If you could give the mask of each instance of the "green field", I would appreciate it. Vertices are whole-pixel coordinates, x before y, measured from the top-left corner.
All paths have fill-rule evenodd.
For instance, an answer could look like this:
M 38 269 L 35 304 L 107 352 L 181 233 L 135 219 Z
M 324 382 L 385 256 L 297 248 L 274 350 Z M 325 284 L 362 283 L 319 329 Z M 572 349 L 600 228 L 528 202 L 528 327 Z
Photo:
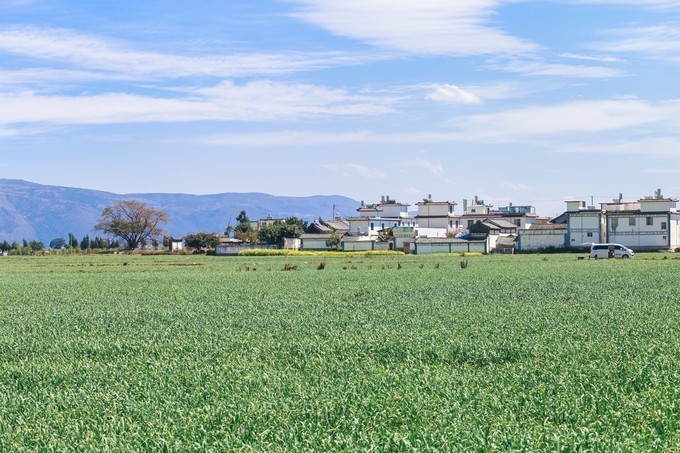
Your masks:
M 57 449 L 100 450 L 341 450 L 582 450 L 679 451 L 680 438 L 680 260 L 673 255 L 640 254 L 630 261 L 577 260 L 577 255 L 453 257 L 195 257 L 85 256 L 0 259 L 0 451 Z M 298 270 L 283 271 L 286 263 Z

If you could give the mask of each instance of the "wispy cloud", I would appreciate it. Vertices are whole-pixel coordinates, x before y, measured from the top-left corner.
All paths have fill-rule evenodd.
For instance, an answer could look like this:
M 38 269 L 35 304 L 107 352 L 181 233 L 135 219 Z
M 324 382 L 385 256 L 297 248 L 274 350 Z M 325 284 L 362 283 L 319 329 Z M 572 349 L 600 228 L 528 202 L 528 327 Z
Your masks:
M 647 169 L 646 168 L 645 173 L 658 175 L 673 175 L 680 174 L 680 168 L 675 167 L 677 168 L 653 168 Z
M 353 95 L 341 90 L 305 84 L 286 84 L 264 80 L 238 85 L 232 82 L 225 82 L 211 88 L 201 89 L 173 98 L 158 98 L 147 96 L 114 93 L 88 96 L 53 96 L 24 93 L 0 96 L 0 125 L 28 123 L 88 124 L 196 121 L 260 121 L 311 116 L 379 115 L 391 112 L 390 99 Z
M 379 170 L 372 169 L 364 165 L 349 163 L 347 164 L 323 164 L 321 167 L 332 172 L 346 177 L 357 176 L 368 178 L 385 178 L 386 174 Z
M 378 47 L 417 54 L 476 55 L 518 54 L 533 50 L 535 45 L 510 35 L 491 25 L 490 17 L 502 2 L 494 0 L 460 0 L 452 1 L 430 0 L 389 0 L 290 0 L 299 6 L 294 16 L 341 36 L 359 40 Z
M 84 71 L 100 71 L 118 79 L 122 76 L 132 79 L 146 79 L 155 78 L 172 79 L 186 77 L 216 77 L 227 78 L 247 76 L 256 77 L 322 69 L 335 66 L 358 64 L 378 58 L 339 52 L 313 53 L 289 52 L 188 56 L 149 51 L 141 51 L 131 47 L 129 43 L 74 32 L 70 30 L 27 27 L 14 27 L 0 31 L 0 52 L 18 55 L 56 64 L 62 69 L 68 66 Z
M 473 93 L 455 85 L 447 84 L 433 86 L 431 90 L 427 95 L 426 98 L 430 100 L 447 103 L 468 104 L 479 104 L 482 102 L 480 98 Z
M 636 139 L 618 140 L 606 140 L 595 143 L 590 142 L 586 143 L 567 143 L 555 151 L 565 153 L 589 154 L 634 155 L 648 157 L 656 157 L 680 160 L 680 140 L 674 137 L 665 137 L 645 137 Z
M 509 61 L 489 63 L 489 66 L 493 69 L 533 76 L 574 78 L 581 79 L 593 79 L 618 77 L 624 74 L 620 69 L 603 66 L 595 66 L 575 65 L 548 63 L 534 59 L 530 60 L 524 59 L 514 59 Z
M 549 106 L 525 107 L 500 112 L 455 118 L 450 124 L 464 137 L 473 141 L 519 141 L 540 137 L 579 133 L 598 133 L 666 122 L 675 122 L 680 110 L 680 103 L 674 101 L 655 104 L 636 100 L 609 100 L 607 101 L 587 101 L 573 102 Z
M 609 39 L 589 45 L 590 48 L 600 51 L 615 53 L 637 53 L 660 59 L 680 62 L 680 27 L 668 24 L 643 27 L 633 27 L 613 29 L 604 32 Z
M 669 9 L 680 8 L 680 1 L 676 0 L 571 0 L 571 2 L 579 4 L 600 4 L 605 5 L 609 4 L 618 5 L 630 5 L 638 7 L 645 7 L 659 9 Z
M 570 59 L 608 63 L 619 63 L 623 61 L 622 59 L 614 57 L 608 56 L 586 55 L 570 53 L 564 53 L 559 55 L 560 57 Z

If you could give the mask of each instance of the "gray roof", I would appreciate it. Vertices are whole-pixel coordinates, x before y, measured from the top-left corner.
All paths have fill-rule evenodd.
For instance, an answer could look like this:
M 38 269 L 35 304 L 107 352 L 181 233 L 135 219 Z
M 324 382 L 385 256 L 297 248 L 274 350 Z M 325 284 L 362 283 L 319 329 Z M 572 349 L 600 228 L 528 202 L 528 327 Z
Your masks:
M 312 239 L 310 240 L 316 239 L 320 240 L 322 239 L 324 240 L 329 239 L 334 235 L 331 233 L 317 234 L 309 233 L 305 233 L 300 236 L 300 239 Z
M 486 219 L 485 222 L 491 223 L 502 229 L 514 229 L 518 228 L 515 224 L 507 220 L 503 219 Z
M 367 236 L 346 236 L 342 238 L 343 243 L 344 242 L 382 242 L 379 238 L 375 237 L 371 238 Z
M 480 241 L 468 240 L 456 238 L 426 238 L 420 237 L 415 240 L 416 243 L 443 243 L 447 244 L 452 243 L 482 243 L 486 242 L 484 240 Z
M 547 224 L 536 224 L 532 225 L 529 229 L 525 230 L 521 230 L 519 231 L 524 231 L 549 230 L 566 230 L 568 225 L 564 224 L 555 224 L 549 223 Z
M 335 220 L 331 221 L 324 221 L 324 224 L 328 227 L 337 231 L 345 231 L 349 230 L 349 225 L 347 222 L 340 220 Z

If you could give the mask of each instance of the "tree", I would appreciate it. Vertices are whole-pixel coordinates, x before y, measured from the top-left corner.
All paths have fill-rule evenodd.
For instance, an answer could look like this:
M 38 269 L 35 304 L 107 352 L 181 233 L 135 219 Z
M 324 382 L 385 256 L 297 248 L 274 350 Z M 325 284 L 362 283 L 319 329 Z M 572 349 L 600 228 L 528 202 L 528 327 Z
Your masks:
M 305 230 L 307 223 L 295 217 L 290 217 L 283 221 L 276 221 L 269 225 L 263 226 L 259 231 L 259 239 L 264 243 L 281 245 L 285 238 L 298 238 Z
M 32 251 L 37 252 L 35 251 L 40 251 L 44 250 L 45 247 L 43 242 L 36 241 L 32 241 L 29 243 L 29 247 L 30 247 Z
M 234 236 L 239 239 L 245 242 L 256 242 L 258 237 L 257 232 L 253 229 L 245 210 L 242 210 L 237 217 L 237 224 L 234 228 Z
M 88 235 L 85 235 L 80 243 L 80 248 L 83 250 L 89 249 L 91 246 L 90 240 Z
M 54 250 L 58 250 L 64 248 L 66 245 L 66 239 L 64 238 L 56 238 L 52 240 L 51 240 L 49 244 L 49 247 Z
M 338 236 L 334 231 L 326 241 L 326 246 L 334 250 L 338 250 L 341 240 L 340 236 Z
M 200 232 L 193 234 L 189 234 L 185 236 L 185 241 L 187 246 L 195 248 L 201 250 L 212 249 L 216 247 L 219 243 L 219 236 L 215 233 L 210 233 Z
M 71 248 L 77 248 L 79 244 L 79 242 L 78 240 L 73 233 L 69 233 L 68 236 L 68 246 Z
M 145 244 L 148 240 L 155 241 L 162 237 L 165 232 L 160 225 L 169 222 L 169 215 L 164 211 L 150 207 L 144 203 L 133 200 L 127 200 L 115 204 L 104 209 L 95 229 L 116 238 L 120 239 L 126 244 L 128 249 L 135 249 Z
M 2 244 L 1 246 L 0 244 L 0 250 L 4 251 L 2 252 L 9 252 L 7 251 L 11 250 L 11 246 L 8 242 L 7 240 L 4 240 Z

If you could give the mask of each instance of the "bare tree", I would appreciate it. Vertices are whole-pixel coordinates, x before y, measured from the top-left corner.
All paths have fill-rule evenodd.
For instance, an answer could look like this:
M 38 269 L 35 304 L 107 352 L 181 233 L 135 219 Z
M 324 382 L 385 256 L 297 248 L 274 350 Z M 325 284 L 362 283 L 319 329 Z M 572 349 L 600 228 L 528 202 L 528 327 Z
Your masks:
M 141 202 L 130 200 L 117 203 L 104 209 L 95 229 L 125 242 L 129 249 L 135 249 L 145 244 L 147 240 L 154 242 L 161 238 L 166 231 L 159 226 L 170 221 L 168 214 L 164 211 L 153 208 Z

